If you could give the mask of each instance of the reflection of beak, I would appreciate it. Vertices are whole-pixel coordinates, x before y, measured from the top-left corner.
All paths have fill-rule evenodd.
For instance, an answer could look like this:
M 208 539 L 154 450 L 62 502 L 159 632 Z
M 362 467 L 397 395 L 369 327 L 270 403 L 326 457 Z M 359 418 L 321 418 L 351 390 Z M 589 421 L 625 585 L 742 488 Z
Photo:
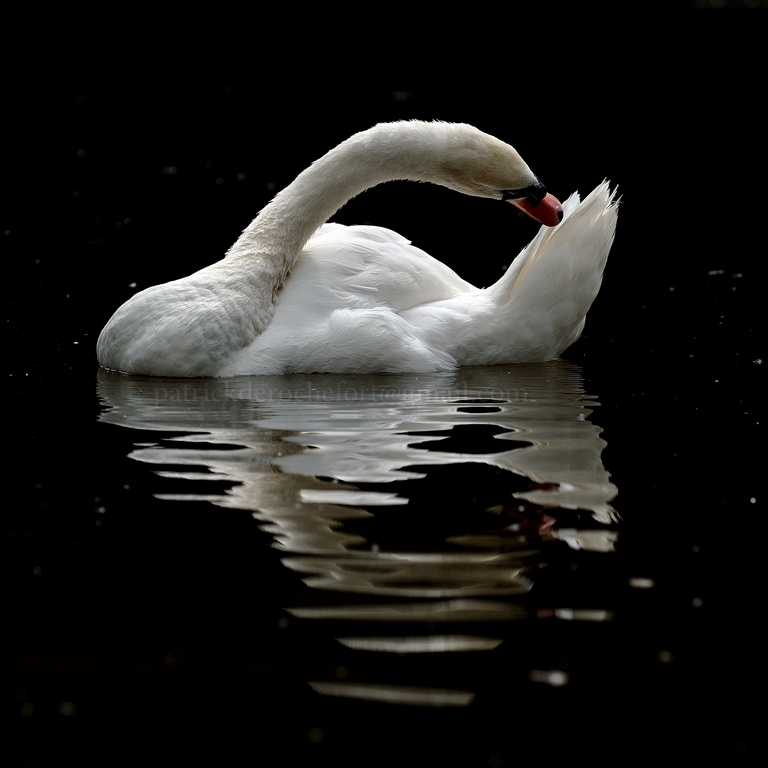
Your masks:
M 508 201 L 542 224 L 551 227 L 555 226 L 561 222 L 563 217 L 563 209 L 560 201 L 548 192 L 543 199 L 537 200 L 531 196 L 516 198 L 507 198 Z

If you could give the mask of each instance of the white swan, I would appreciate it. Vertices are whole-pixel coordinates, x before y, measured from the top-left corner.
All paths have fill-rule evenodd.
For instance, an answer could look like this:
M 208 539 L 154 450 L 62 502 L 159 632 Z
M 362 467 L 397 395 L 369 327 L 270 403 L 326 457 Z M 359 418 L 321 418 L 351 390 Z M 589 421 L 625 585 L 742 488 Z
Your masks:
M 465 365 L 546 361 L 555 358 L 580 335 L 587 311 L 597 294 L 615 229 L 617 210 L 607 183 L 600 185 L 581 203 L 575 193 L 563 206 L 545 189 L 513 148 L 469 125 L 411 121 L 379 125 L 351 137 L 311 165 L 263 209 L 221 260 L 187 277 L 140 291 L 114 313 L 96 343 L 99 363 L 106 368 L 133 374 L 188 377 L 315 372 L 437 372 Z M 495 285 L 478 289 L 392 231 L 372 226 L 347 227 L 324 222 L 348 200 L 370 186 L 396 178 L 438 183 L 469 195 L 509 200 L 546 225 Z

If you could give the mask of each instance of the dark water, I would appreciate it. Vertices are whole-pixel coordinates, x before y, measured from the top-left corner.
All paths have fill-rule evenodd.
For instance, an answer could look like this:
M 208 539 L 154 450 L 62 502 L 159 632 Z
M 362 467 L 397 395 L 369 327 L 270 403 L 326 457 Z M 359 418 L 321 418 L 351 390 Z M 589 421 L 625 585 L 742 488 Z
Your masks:
M 12 624 L 2 662 L 10 685 L 5 714 L 17 719 L 27 764 L 53 764 L 69 752 L 105 765 L 151 761 L 196 764 L 401 764 L 498 765 L 565 758 L 589 752 L 597 762 L 649 760 L 663 749 L 662 764 L 683 764 L 713 752 L 733 764 L 750 764 L 760 749 L 760 720 L 749 693 L 759 686 L 761 565 L 759 453 L 753 443 L 759 420 L 754 362 L 738 363 L 744 348 L 732 350 L 730 366 L 645 366 L 643 378 L 628 377 L 614 367 L 570 362 L 478 369 L 440 376 L 300 376 L 188 381 L 122 377 L 87 367 L 65 376 L 26 375 L 17 390 L 30 421 L 17 501 L 7 509 L 12 591 L 6 603 Z
M 22 117 L 46 115 L 55 135 L 16 154 L 18 176 L 3 215 L 7 258 L 20 277 L 7 285 L 8 368 L 3 636 L 3 713 L 11 729 L 12 765 L 321 765 L 411 765 L 502 766 L 563 763 L 689 765 L 704 759 L 727 765 L 762 764 L 765 746 L 759 702 L 763 688 L 765 327 L 761 281 L 762 141 L 756 134 L 757 53 L 764 16 L 725 11 L 649 26 L 650 60 L 611 37 L 601 89 L 573 63 L 562 97 L 534 100 L 534 83 L 489 74 L 470 75 L 455 62 L 440 69 L 370 56 L 364 84 L 313 58 L 300 84 L 278 69 L 265 81 L 247 58 L 178 67 L 166 47 L 161 77 L 137 74 L 130 63 L 97 68 L 79 47 L 11 104 Z M 558 361 L 538 366 L 472 369 L 445 376 L 309 376 L 188 382 L 121 377 L 97 370 L 94 340 L 112 311 L 138 288 L 187 273 L 219 257 L 262 203 L 327 147 L 375 121 L 411 117 L 469 121 L 516 144 L 555 194 L 584 193 L 608 175 L 624 193 L 616 243 L 584 336 Z M 341 212 L 338 220 L 394 227 L 480 285 L 495 280 L 536 228 L 500 214 L 493 204 L 418 185 L 393 184 L 365 193 Z M 522 99 L 536 104 L 537 121 L 514 119 L 503 103 Z M 573 61 L 598 66 L 580 41 L 571 43 Z M 288 127 L 305 125 L 298 147 Z

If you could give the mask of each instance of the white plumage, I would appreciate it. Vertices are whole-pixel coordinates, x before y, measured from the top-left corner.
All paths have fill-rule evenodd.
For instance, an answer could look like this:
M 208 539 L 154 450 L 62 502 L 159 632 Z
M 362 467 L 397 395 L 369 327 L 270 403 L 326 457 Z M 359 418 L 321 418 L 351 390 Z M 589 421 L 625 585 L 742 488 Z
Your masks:
M 300 372 L 435 372 L 468 365 L 546 361 L 555 358 L 580 335 L 587 311 L 598 292 L 616 226 L 617 208 L 606 181 L 581 202 L 575 193 L 564 203 L 562 224 L 542 228 L 497 283 L 484 290 L 475 287 L 394 232 L 377 227 L 323 224 L 348 198 L 373 185 L 396 177 L 430 181 L 470 194 L 500 199 L 507 190 L 529 189 L 539 182 L 512 148 L 468 125 L 409 122 L 384 124 L 352 137 L 308 168 L 260 213 L 222 260 L 186 278 L 139 292 L 118 310 L 102 332 L 97 347 L 99 362 L 105 367 L 131 373 L 172 376 L 222 376 Z M 544 201 L 520 206 L 542 221 L 560 206 L 549 194 Z

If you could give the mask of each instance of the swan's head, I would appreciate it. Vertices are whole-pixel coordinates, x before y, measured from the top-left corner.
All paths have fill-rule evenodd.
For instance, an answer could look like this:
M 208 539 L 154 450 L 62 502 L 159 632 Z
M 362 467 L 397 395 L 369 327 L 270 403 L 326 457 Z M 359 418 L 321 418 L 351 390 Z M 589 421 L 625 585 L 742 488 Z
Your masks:
M 469 125 L 458 124 L 446 126 L 449 132 L 440 162 L 441 184 L 465 194 L 509 201 L 534 219 L 548 226 L 556 226 L 563 219 L 563 209 L 557 198 L 550 194 L 513 147 Z

